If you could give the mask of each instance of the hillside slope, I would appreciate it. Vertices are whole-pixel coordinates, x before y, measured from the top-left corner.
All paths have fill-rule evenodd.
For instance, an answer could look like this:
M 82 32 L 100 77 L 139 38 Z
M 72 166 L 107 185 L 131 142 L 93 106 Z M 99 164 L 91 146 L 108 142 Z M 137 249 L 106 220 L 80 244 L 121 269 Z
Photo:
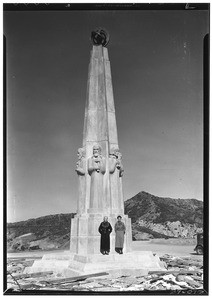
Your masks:
M 132 231 L 134 240 L 140 240 L 154 238 L 180 237 L 189 238 L 193 238 L 197 232 L 202 230 L 203 220 L 203 202 L 195 199 L 175 199 L 158 197 L 145 192 L 141 192 L 125 202 L 125 213 L 128 214 L 132 221 Z M 13 223 L 8 223 L 7 228 L 7 240 L 8 250 L 45 249 L 50 249 L 69 248 L 71 220 L 75 215 L 74 212 L 69 214 L 62 214 L 50 215 L 34 219 Z
M 125 202 L 125 212 L 132 220 L 133 235 L 134 239 L 148 238 L 163 237 L 181 237 L 192 238 L 197 232 L 202 231 L 203 221 L 203 202 L 195 199 L 182 199 L 164 198 L 155 196 L 143 191 L 133 197 Z
M 62 214 L 50 215 L 18 222 L 12 223 L 7 223 L 7 242 L 8 250 L 14 250 L 37 249 L 52 249 L 64 247 L 64 246 L 69 244 L 70 237 L 71 219 L 74 217 L 75 213 L 71 213 L 67 214 Z

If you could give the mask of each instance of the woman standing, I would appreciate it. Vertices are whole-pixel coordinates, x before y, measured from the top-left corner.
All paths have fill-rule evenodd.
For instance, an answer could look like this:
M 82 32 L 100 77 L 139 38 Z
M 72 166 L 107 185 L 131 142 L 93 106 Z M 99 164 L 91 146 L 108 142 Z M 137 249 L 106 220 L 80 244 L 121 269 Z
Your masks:
M 99 233 L 101 234 L 100 251 L 103 255 L 109 255 L 110 249 L 110 233 L 112 232 L 112 228 L 110 223 L 108 221 L 108 217 L 105 216 L 102 223 L 100 224 L 99 229 Z
M 117 218 L 118 220 L 115 225 L 115 234 L 116 232 L 115 241 L 115 251 L 119 253 L 119 254 L 123 254 L 124 235 L 126 230 L 125 224 L 121 221 L 122 217 L 119 215 Z

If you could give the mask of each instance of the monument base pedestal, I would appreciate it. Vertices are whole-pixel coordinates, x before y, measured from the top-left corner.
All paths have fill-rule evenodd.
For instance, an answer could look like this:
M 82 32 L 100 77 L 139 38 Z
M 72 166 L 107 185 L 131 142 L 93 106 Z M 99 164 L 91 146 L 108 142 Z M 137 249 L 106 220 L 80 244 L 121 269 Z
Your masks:
M 130 274 L 145 275 L 150 270 L 154 271 L 165 270 L 163 262 L 160 261 L 159 257 L 155 255 L 150 251 L 136 251 L 125 253 L 121 255 L 117 253 L 108 255 L 96 254 L 84 255 L 72 254 L 68 251 L 56 254 L 45 254 L 41 260 L 36 260 L 32 266 L 25 269 L 25 273 L 42 272 L 49 271 L 53 271 L 55 275 L 60 274 L 64 277 L 68 277 L 84 275 L 102 272 L 107 272 L 118 276 Z
M 71 229 L 70 248 L 70 252 L 72 253 L 86 256 L 90 254 L 94 255 L 95 254 L 99 254 L 100 248 L 100 235 L 98 231 L 100 225 L 103 220 L 104 215 L 99 213 L 100 214 L 95 214 L 75 215 L 73 219 L 71 219 Z M 124 240 L 124 247 L 123 249 L 125 253 L 131 251 L 132 236 L 131 219 L 127 215 L 123 215 L 123 222 L 125 223 L 126 229 Z M 115 232 L 114 230 L 117 219 L 115 214 L 108 214 L 108 219 L 113 229 L 112 233 L 110 235 L 110 247 L 111 251 L 115 253 Z

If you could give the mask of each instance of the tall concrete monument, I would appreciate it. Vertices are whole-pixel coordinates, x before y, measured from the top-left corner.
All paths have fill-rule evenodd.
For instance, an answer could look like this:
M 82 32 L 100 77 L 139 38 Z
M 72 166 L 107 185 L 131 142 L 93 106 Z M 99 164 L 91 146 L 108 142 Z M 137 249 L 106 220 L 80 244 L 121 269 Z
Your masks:
M 122 180 L 124 169 L 122 161 L 122 155 L 119 148 L 115 112 L 112 83 L 110 63 L 106 46 L 109 40 L 109 36 L 106 31 L 99 29 L 92 32 L 92 37 L 93 47 L 91 53 L 88 78 L 84 124 L 83 141 L 81 146 L 78 150 L 78 159 L 75 170 L 78 177 L 78 200 L 77 213 L 71 222 L 70 250 L 58 253 L 48 254 L 44 255 L 41 260 L 36 260 L 32 266 L 25 269 L 26 273 L 45 271 L 52 271 L 68 276 L 93 273 L 103 271 L 114 272 L 124 274 L 130 270 L 130 272 L 138 272 L 138 274 L 147 274 L 149 270 L 161 270 L 161 266 L 159 258 L 153 255 L 151 251 L 131 251 L 132 241 L 131 220 L 124 213 L 124 206 Z M 110 255 L 102 255 L 100 252 L 100 235 L 98 231 L 99 226 L 102 221 L 104 216 L 107 216 L 113 230 L 110 237 Z M 126 226 L 126 230 L 124 242 L 123 256 L 115 252 L 115 236 L 114 227 L 118 215 L 121 215 Z
M 78 148 L 78 159 L 76 170 L 78 176 L 79 192 L 77 213 L 71 223 L 71 231 L 70 248 L 71 252 L 84 255 L 89 254 L 99 253 L 100 249 L 100 236 L 98 232 L 98 228 L 104 216 L 108 216 L 110 222 L 113 228 L 119 214 L 122 216 L 126 226 L 125 242 L 124 252 L 131 251 L 132 232 L 131 234 L 131 220 L 124 213 L 124 205 L 122 183 L 122 178 L 124 170 L 123 166 L 121 153 L 119 149 L 114 101 L 110 63 L 106 46 L 110 37 L 106 31 L 100 29 L 92 32 L 92 37 L 93 47 L 91 53 L 88 76 L 87 91 L 82 148 Z M 111 251 L 115 250 L 114 239 L 114 230 L 111 235 Z

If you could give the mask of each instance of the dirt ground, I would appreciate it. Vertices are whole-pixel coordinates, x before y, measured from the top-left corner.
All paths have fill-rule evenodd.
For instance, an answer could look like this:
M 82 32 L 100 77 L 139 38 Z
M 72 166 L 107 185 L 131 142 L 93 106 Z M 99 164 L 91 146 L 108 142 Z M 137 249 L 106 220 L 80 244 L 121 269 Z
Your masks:
M 135 251 L 151 251 L 156 254 L 160 256 L 167 254 L 175 256 L 195 256 L 194 248 L 196 244 L 196 240 L 171 239 L 166 240 L 164 239 L 153 239 L 155 240 L 143 241 L 133 241 L 132 244 L 132 250 Z M 35 250 L 37 251 L 28 251 L 12 253 L 8 253 L 8 258 L 12 257 L 39 256 L 37 257 L 42 256 L 45 254 L 64 252 L 68 253 L 68 250 L 65 251 L 63 250 L 39 251 Z
M 145 241 L 133 241 L 132 246 L 132 250 L 135 251 L 151 251 L 156 254 L 160 256 L 167 254 L 175 256 L 196 256 L 196 254 L 194 250 L 196 244 L 196 240 L 191 240 L 187 241 L 179 239 L 170 240 L 160 239 L 153 239 L 155 240 Z

